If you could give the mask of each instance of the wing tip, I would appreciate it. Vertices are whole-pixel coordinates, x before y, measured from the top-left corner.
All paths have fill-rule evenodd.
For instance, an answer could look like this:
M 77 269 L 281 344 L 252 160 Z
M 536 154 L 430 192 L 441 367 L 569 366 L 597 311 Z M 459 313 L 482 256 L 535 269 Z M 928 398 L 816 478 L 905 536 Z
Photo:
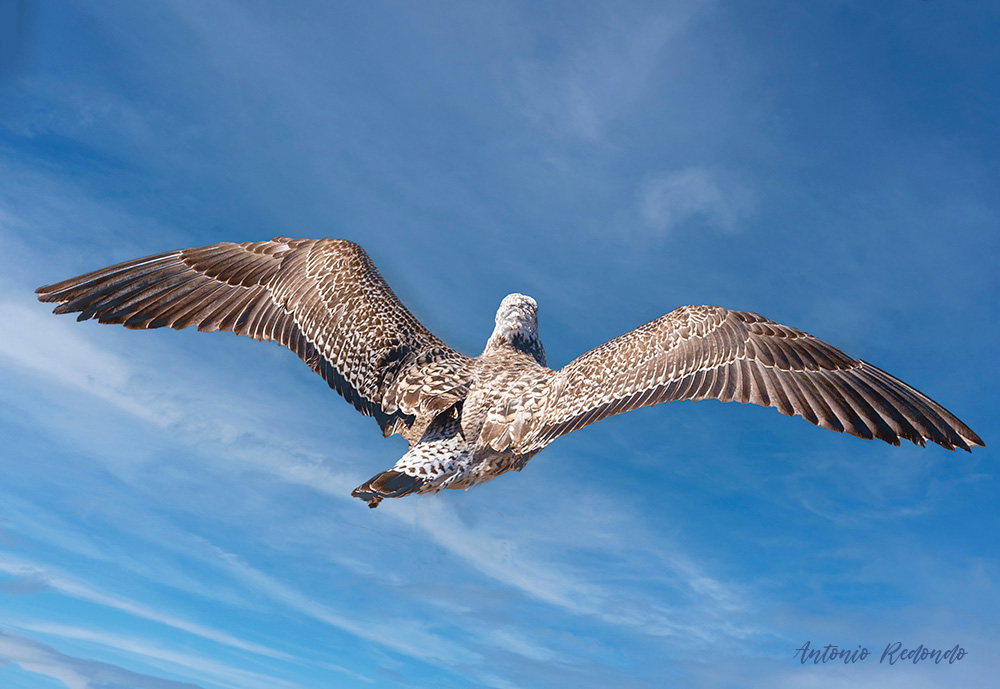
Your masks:
M 974 432 L 971 429 L 967 428 L 962 429 L 962 434 L 963 438 L 970 446 L 981 447 L 985 447 L 986 443 Z M 965 434 L 967 430 L 968 434 Z M 971 451 L 970 447 L 969 451 Z
M 62 287 L 63 283 L 58 283 L 54 284 L 41 286 L 35 289 L 34 292 L 40 302 L 55 302 L 60 301 L 59 292 L 63 289 Z
M 961 445 L 956 446 L 971 454 L 973 447 L 985 447 L 986 443 L 976 434 L 970 431 L 971 436 L 966 436 L 963 432 L 962 439 L 965 442 Z

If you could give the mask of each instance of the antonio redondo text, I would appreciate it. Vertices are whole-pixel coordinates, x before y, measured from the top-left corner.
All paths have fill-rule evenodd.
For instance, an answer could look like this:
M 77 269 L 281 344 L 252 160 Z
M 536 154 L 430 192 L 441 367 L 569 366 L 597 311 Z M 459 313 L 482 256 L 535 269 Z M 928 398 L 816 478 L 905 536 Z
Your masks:
M 878 662 L 893 665 L 899 662 L 910 662 L 914 664 L 926 661 L 938 664 L 945 662 L 952 664 L 963 659 L 967 654 L 966 650 L 957 644 L 951 649 L 934 649 L 925 647 L 921 644 L 915 648 L 906 648 L 898 641 L 887 644 Z M 799 658 L 802 665 L 810 661 L 814 664 L 818 664 L 838 661 L 848 664 L 864 661 L 874 654 L 860 645 L 855 649 L 842 648 L 832 644 L 812 649 L 810 642 L 806 641 L 804 645 L 795 651 L 794 657 Z

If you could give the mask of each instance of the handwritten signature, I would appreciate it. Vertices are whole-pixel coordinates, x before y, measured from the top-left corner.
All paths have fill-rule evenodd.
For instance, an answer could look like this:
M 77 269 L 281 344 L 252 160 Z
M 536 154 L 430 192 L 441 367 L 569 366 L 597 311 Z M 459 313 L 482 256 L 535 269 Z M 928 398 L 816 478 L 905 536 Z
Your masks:
M 949 650 L 928 648 L 921 644 L 915 648 L 905 648 L 900 641 L 887 644 L 879 660 L 880 665 L 886 662 L 890 665 L 907 661 L 916 664 L 925 661 L 932 661 L 935 665 L 944 661 L 951 665 L 967 656 L 967 650 L 957 644 Z M 831 644 L 821 647 L 812 648 L 809 640 L 797 650 L 793 657 L 798 658 L 803 665 L 810 661 L 814 664 L 822 664 L 839 661 L 848 664 L 864 661 L 874 654 L 859 644 L 856 649 L 850 649 Z

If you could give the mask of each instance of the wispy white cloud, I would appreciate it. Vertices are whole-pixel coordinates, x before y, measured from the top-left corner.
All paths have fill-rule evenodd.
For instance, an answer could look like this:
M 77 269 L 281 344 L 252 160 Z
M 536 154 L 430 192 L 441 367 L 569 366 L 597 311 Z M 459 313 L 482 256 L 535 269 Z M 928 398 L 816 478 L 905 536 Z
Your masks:
M 27 138 L 53 134 L 88 143 L 107 135 L 108 126 L 119 131 L 123 142 L 147 142 L 158 128 L 164 126 L 162 118 L 158 122 L 150 109 L 140 110 L 134 100 L 110 90 L 93 84 L 85 85 L 79 82 L 23 78 L 12 87 L 21 97 L 30 92 L 33 107 L 29 109 L 4 112 L 0 117 L 0 124 L 16 135 Z
M 688 224 L 728 233 L 737 232 L 751 210 L 751 197 L 747 189 L 729 175 L 714 173 L 702 168 L 692 168 L 652 176 L 646 179 L 640 187 L 638 205 L 641 221 L 651 235 L 662 238 L 684 229 Z
M 229 606 L 252 608 L 255 603 L 227 585 L 207 582 L 206 577 L 185 570 L 164 558 L 164 551 L 185 555 L 186 542 L 176 537 L 171 538 L 156 526 L 157 518 L 132 506 L 135 501 L 118 498 L 116 506 L 106 505 L 108 520 L 120 528 L 122 535 L 130 535 L 148 547 L 140 550 L 132 539 L 122 543 L 116 540 L 95 541 L 94 523 L 83 525 L 77 520 L 58 514 L 48 505 L 30 501 L 8 493 L 0 503 L 0 520 L 15 526 L 21 537 L 53 547 L 64 555 L 71 554 L 84 557 L 92 561 L 109 563 L 118 569 L 130 572 L 151 582 Z M 28 592 L 45 587 L 44 581 L 35 577 L 10 582 L 4 590 Z M 13 547 L 14 542 L 0 546 Z
M 641 562 L 632 563 L 640 568 L 646 587 L 663 586 L 672 594 L 666 598 L 653 599 L 638 591 L 628 592 L 617 587 L 607 587 L 582 578 L 570 563 L 591 557 L 591 551 L 577 552 L 575 547 L 545 539 L 527 523 L 522 530 L 508 523 L 503 534 L 493 533 L 487 524 L 470 527 L 447 505 L 440 501 L 420 501 L 399 509 L 429 540 L 446 549 L 470 567 L 528 596 L 574 614 L 621 626 L 641 635 L 671 636 L 698 644 L 711 643 L 722 637 L 735 638 L 749 636 L 754 628 L 743 618 L 751 606 L 740 590 L 708 575 L 674 544 L 647 532 L 641 522 L 613 517 L 626 511 L 609 500 L 595 514 L 589 511 L 583 519 L 588 520 L 590 533 L 595 534 L 594 553 L 607 547 L 596 534 L 601 530 L 595 525 L 610 520 L 609 531 L 630 534 L 627 543 L 619 540 L 615 547 L 641 557 Z M 697 614 L 692 614 L 680 602 L 691 596 L 696 600 Z M 572 512 L 573 505 L 553 505 L 553 516 Z M 521 545 L 516 558 L 511 558 L 506 544 L 512 541 Z M 538 552 L 548 552 L 548 558 L 538 557 Z
M 522 56 L 517 63 L 517 100 L 523 113 L 532 121 L 548 130 L 594 143 L 609 143 L 606 130 L 610 122 L 627 116 L 643 94 L 653 73 L 662 66 L 664 55 L 672 41 L 685 27 L 699 8 L 694 2 L 660 5 L 658 13 L 634 12 L 616 6 L 591 17 L 592 24 L 582 24 L 560 44 L 547 46 L 544 56 Z
M 288 660 L 292 658 L 290 654 L 259 644 L 238 638 L 226 632 L 161 611 L 123 596 L 107 593 L 82 582 L 53 568 L 27 561 L 9 554 L 0 554 L 0 571 L 17 576 L 28 577 L 42 581 L 50 590 L 66 596 L 123 612 L 141 618 L 165 625 L 223 645 L 272 658 Z
M 569 658 L 562 654 L 526 638 L 521 632 L 513 629 L 497 629 L 488 633 L 483 640 L 487 642 L 491 647 L 508 651 L 529 659 L 547 663 L 556 662 L 570 662 Z
M 85 628 L 42 620 L 8 620 L 8 625 L 14 626 L 20 630 L 97 645 L 138 658 L 144 662 L 176 675 L 195 678 L 233 689 L 295 689 L 301 685 L 276 676 L 251 671 L 201 655 L 179 651 L 163 643 L 135 636 L 128 636 L 90 628 Z
M 107 663 L 79 658 L 63 654 L 46 644 L 0 629 L 0 665 L 16 663 L 26 670 L 51 677 L 60 681 L 70 689 L 98 689 L 102 687 L 132 687 L 138 689 L 199 689 L 199 685 L 171 680 L 138 673 Z
M 124 359 L 96 346 L 67 319 L 55 319 L 19 300 L 0 295 L 0 320 L 8 325 L 0 333 L 0 357 L 7 359 L 7 364 L 61 386 L 92 395 L 119 408 L 128 414 L 147 423 L 162 427 L 178 421 L 183 415 L 179 408 L 147 396 L 144 400 L 128 388 L 131 368 Z
M 387 620 L 366 619 L 363 623 L 335 610 L 316 599 L 296 591 L 263 572 L 244 563 L 236 555 L 222 554 L 232 573 L 255 590 L 294 610 L 363 639 L 377 643 L 410 656 L 449 666 L 480 663 L 482 659 L 479 655 L 428 630 L 429 624 L 397 616 Z
M 934 513 L 944 501 L 961 486 L 989 480 L 989 475 L 979 472 L 972 458 L 945 455 L 931 447 L 930 451 L 905 445 L 888 453 L 883 453 L 878 462 L 865 464 L 865 482 L 858 482 L 848 479 L 859 467 L 857 452 L 816 455 L 808 472 L 800 469 L 783 477 L 787 494 L 805 509 L 829 521 L 840 528 L 854 528 L 874 522 L 901 521 Z M 944 462 L 950 467 L 946 475 L 937 475 Z

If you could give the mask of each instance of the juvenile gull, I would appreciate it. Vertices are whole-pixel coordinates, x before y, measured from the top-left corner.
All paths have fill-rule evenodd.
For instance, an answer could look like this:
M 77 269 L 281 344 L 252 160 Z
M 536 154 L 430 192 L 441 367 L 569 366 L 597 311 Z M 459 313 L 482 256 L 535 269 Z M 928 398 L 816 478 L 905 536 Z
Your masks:
M 409 441 L 409 450 L 390 470 L 379 473 L 352 492 L 374 508 L 385 498 L 472 486 L 522 466 L 556 437 L 610 416 L 644 406 L 682 399 L 716 399 L 769 406 L 827 429 L 898 445 L 902 437 L 924 447 L 927 439 L 950 450 L 985 444 L 970 428 L 927 396 L 880 369 L 807 334 L 752 313 L 713 306 L 683 306 L 587 352 L 558 371 L 549 369 L 538 333 L 537 303 L 527 295 L 510 294 L 501 301 L 494 330 L 480 356 L 472 358 L 453 350 L 422 326 L 397 298 L 361 247 L 346 240 L 276 238 L 270 241 L 220 244 L 160 254 L 124 263 L 36 290 L 41 301 L 58 303 L 54 313 L 79 313 L 78 320 L 95 319 L 136 329 L 195 326 L 202 331 L 221 330 L 279 343 L 292 350 L 363 414 L 374 417 L 386 437 L 397 432 Z

